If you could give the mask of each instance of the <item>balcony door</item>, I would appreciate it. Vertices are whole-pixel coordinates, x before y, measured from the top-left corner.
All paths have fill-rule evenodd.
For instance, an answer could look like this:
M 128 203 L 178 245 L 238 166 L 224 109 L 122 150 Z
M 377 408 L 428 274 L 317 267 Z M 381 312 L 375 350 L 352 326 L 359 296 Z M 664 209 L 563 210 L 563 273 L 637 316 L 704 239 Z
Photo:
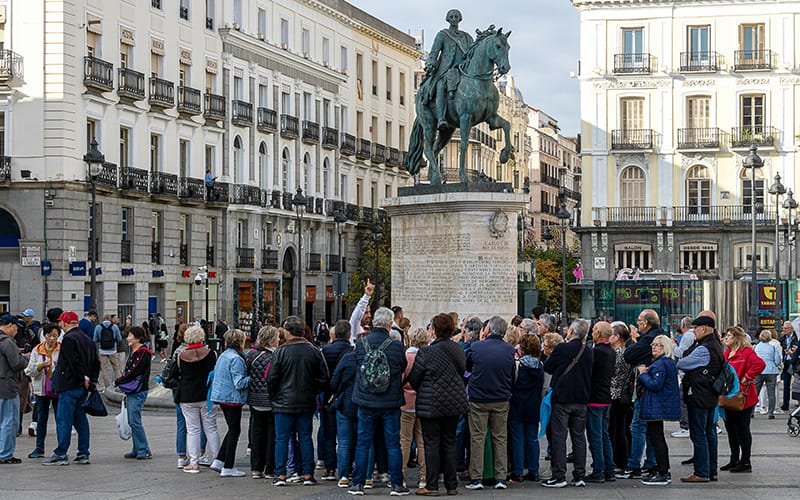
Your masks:
M 695 67 L 704 67 L 709 65 L 710 51 L 710 26 L 707 25 L 703 26 L 689 26 L 687 30 L 688 40 L 687 44 L 688 48 L 690 66 Z
M 644 128 L 644 98 L 635 97 L 633 98 L 625 98 L 621 99 L 621 107 L 620 124 L 622 129 L 627 131 L 636 130 L 640 130 Z
M 741 52 L 741 61 L 750 64 L 763 64 L 765 56 L 764 53 L 765 43 L 764 24 L 743 24 L 739 26 L 739 45 Z
M 622 42 L 624 58 L 624 63 L 626 67 L 641 67 L 645 65 L 643 39 L 643 28 L 624 28 L 622 31 Z
M 752 176 L 752 169 L 742 169 L 741 180 L 741 196 L 744 214 L 751 214 L 753 205 Z M 765 185 L 763 177 L 760 172 L 756 172 L 755 186 L 755 192 L 756 214 L 764 214 L 764 205 Z
M 686 199 L 688 214 L 694 218 L 702 218 L 710 213 L 710 193 L 711 183 L 708 169 L 704 166 L 698 165 L 691 168 L 687 173 L 686 186 Z
M 746 134 L 748 130 L 753 135 L 762 134 L 765 121 L 765 97 L 762 93 L 757 95 L 744 95 L 741 99 L 741 119 L 740 126 L 744 129 L 743 133 Z
M 636 166 L 628 166 L 622 172 L 620 176 L 620 207 L 627 208 L 645 207 L 646 191 L 646 182 L 645 175 L 642 169 Z

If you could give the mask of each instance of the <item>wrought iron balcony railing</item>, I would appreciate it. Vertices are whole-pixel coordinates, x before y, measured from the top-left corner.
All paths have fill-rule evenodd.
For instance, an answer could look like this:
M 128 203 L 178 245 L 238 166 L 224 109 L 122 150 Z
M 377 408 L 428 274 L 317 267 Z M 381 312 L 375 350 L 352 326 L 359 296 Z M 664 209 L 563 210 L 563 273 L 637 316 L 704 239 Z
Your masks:
M 136 101 L 145 99 L 144 74 L 128 68 L 118 68 L 118 78 L 117 93 L 121 98 L 125 98 Z
M 275 132 L 277 129 L 277 114 L 275 110 L 262 107 L 258 107 L 257 110 L 257 129 L 262 132 Z
M 332 150 L 338 148 L 338 141 L 339 135 L 337 130 L 333 128 L 329 127 L 322 127 L 322 148 Z
M 682 128 L 678 130 L 677 149 L 716 149 L 720 148 L 721 140 L 721 131 L 717 128 Z
M 84 58 L 84 85 L 88 88 L 105 92 L 113 90 L 113 64 L 95 57 L 86 55 Z
M 773 68 L 772 62 L 773 56 L 773 52 L 769 49 L 760 49 L 756 50 L 737 50 L 734 54 L 734 71 L 769 70 Z
M 680 72 L 715 72 L 719 70 L 718 54 L 716 52 L 706 51 L 692 51 L 688 52 L 682 52 L 680 55 Z
M 624 53 L 622 54 L 615 54 L 614 59 L 614 74 L 648 74 L 652 72 L 651 64 L 653 59 L 649 53 Z
M 210 93 L 205 93 L 205 100 L 204 115 L 206 119 L 213 120 L 223 120 L 226 116 L 226 101 L 224 96 Z
M 169 108 L 175 105 L 174 92 L 174 83 L 167 80 L 155 77 L 151 77 L 149 80 L 150 84 L 149 101 L 150 105 L 162 108 Z
M 234 125 L 243 126 L 251 126 L 253 122 L 252 104 L 248 102 L 239 100 L 231 100 L 232 107 L 231 120 Z
M 298 118 L 287 114 L 281 114 L 280 117 L 281 124 L 280 131 L 280 135 L 285 138 L 290 139 L 294 139 L 298 138 L 299 134 L 299 122 Z
M 653 149 L 654 145 L 654 133 L 652 129 L 621 129 L 612 131 L 612 139 L 611 150 L 646 150 Z
M 185 86 L 179 86 L 177 89 L 178 98 L 177 107 L 178 112 L 190 116 L 198 115 L 202 113 L 201 98 L 201 94 L 200 90 Z

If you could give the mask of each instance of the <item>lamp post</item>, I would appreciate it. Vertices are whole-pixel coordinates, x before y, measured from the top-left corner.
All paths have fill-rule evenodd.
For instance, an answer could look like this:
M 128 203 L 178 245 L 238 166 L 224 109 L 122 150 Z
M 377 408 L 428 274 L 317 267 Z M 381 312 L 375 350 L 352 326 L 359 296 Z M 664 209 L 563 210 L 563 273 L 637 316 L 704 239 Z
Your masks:
M 788 219 L 787 232 L 788 240 L 787 244 L 788 256 L 788 278 L 789 280 L 793 279 L 793 255 L 792 250 L 794 227 L 794 223 L 792 219 L 792 211 L 798 208 L 798 203 L 794 198 L 792 189 L 788 189 L 786 195 L 783 205 L 783 208 L 788 210 Z
M 195 284 L 199 286 L 204 282 L 205 288 L 205 317 L 207 328 L 207 335 L 210 336 L 211 332 L 210 326 L 209 307 L 209 278 L 208 265 L 198 267 L 199 272 L 195 278 Z
M 757 281 L 756 242 L 756 194 L 755 185 L 756 169 L 763 167 L 764 163 L 757 153 L 757 147 L 754 143 L 750 148 L 748 156 L 744 159 L 743 164 L 745 168 L 750 168 L 752 172 L 751 179 L 751 280 L 751 300 L 750 323 L 750 333 L 754 338 L 758 325 L 758 299 L 759 293 Z
M 341 210 L 336 210 L 334 214 L 334 220 L 337 226 L 338 238 L 338 255 L 337 292 L 336 296 L 337 304 L 337 316 L 343 317 L 342 308 L 342 295 L 343 297 L 342 286 L 343 260 L 342 253 L 342 245 L 343 227 L 347 220 L 345 213 Z
M 565 331 L 568 324 L 567 313 L 566 290 L 566 258 L 567 254 L 566 239 L 566 233 L 571 215 L 564 201 L 562 200 L 556 215 L 560 222 L 561 230 L 562 262 L 562 295 L 561 302 L 562 316 L 561 321 L 562 331 Z
M 779 206 L 780 208 L 780 197 L 786 193 L 786 188 L 781 182 L 781 177 L 779 173 L 776 173 L 773 184 L 769 188 L 768 193 L 775 196 L 776 217 L 775 222 L 775 246 L 774 250 L 775 272 L 776 293 L 775 300 L 775 316 L 776 328 L 779 327 L 777 323 L 780 317 L 781 299 L 782 291 L 780 273 L 780 260 L 779 237 L 780 215 Z
M 97 250 L 96 221 L 97 216 L 96 209 L 96 179 L 101 173 L 103 164 L 105 160 L 104 155 L 99 151 L 97 139 L 93 138 L 88 152 L 84 155 L 83 160 L 87 165 L 89 177 L 91 185 L 91 210 L 90 229 L 91 237 L 89 242 L 90 246 L 90 310 L 96 310 L 96 254 Z
M 303 303 L 304 301 L 302 285 L 302 212 L 305 208 L 306 204 L 306 199 L 302 192 L 302 188 L 298 187 L 291 203 L 294 205 L 296 212 L 298 259 L 297 271 L 298 293 L 297 315 L 304 320 L 303 311 Z
M 376 299 L 376 305 L 375 310 L 380 307 L 379 274 L 379 251 L 378 244 L 383 234 L 383 230 L 379 220 L 376 218 L 372 228 L 372 232 L 374 241 L 375 265 L 375 290 L 374 294 Z

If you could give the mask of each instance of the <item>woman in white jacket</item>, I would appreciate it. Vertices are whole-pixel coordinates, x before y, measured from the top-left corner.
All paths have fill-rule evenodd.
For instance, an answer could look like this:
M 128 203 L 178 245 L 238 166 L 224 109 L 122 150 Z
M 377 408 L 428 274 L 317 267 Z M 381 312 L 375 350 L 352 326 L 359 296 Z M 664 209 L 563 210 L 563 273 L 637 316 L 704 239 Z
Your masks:
M 57 410 L 57 395 L 52 387 L 52 375 L 58 359 L 61 345 L 58 341 L 61 330 L 57 324 L 47 324 L 43 327 L 44 341 L 34 348 L 31 353 L 29 363 L 24 373 L 32 379 L 31 385 L 35 398 L 35 413 L 34 419 L 37 423 L 36 430 L 36 448 L 28 455 L 31 459 L 43 457 L 49 412 L 52 404 L 54 415 Z

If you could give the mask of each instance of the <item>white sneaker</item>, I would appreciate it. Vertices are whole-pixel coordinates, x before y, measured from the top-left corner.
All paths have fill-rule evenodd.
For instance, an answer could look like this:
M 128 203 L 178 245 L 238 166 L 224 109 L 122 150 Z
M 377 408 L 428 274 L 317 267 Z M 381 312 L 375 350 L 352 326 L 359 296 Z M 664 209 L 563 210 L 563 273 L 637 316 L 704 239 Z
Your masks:
M 222 477 L 242 477 L 246 475 L 245 472 L 235 468 L 223 468 L 220 473 L 221 478 Z
M 37 422 L 33 421 L 29 424 L 28 431 L 28 435 L 31 437 L 35 437 L 36 435 L 37 426 Z
M 768 411 L 767 408 L 759 407 L 757 410 L 760 415 L 764 415 L 767 414 Z
M 299 483 L 303 481 L 303 477 L 297 473 L 295 473 L 288 477 L 286 481 L 289 483 Z
M 780 408 L 776 408 L 774 412 L 774 414 L 784 414 L 784 411 Z
M 199 467 L 197 463 L 193 463 L 195 464 L 189 464 L 182 468 L 183 472 L 189 473 L 191 474 L 195 474 L 200 472 Z
M 325 464 L 323 460 L 317 460 L 316 465 L 316 469 L 323 469 L 325 468 Z
M 210 466 L 210 469 L 216 471 L 216 472 L 220 472 L 222 471 L 224 467 L 224 463 L 222 461 L 215 459 Z
M 690 437 L 690 434 L 688 429 L 680 429 L 680 430 L 672 432 L 671 435 L 674 438 L 685 438 Z
M 380 482 L 385 483 L 389 483 L 390 479 L 390 475 L 387 473 L 381 473 L 379 477 Z
M 721 434 L 723 431 L 717 424 L 716 429 L 717 434 Z
M 177 466 L 180 470 L 190 464 L 190 460 L 187 458 L 181 458 L 179 457 L 177 461 Z
M 208 467 L 211 466 L 214 461 L 212 458 L 204 455 L 204 456 L 200 457 L 198 461 L 198 465 L 204 466 Z
M 250 457 L 251 455 L 251 448 L 248 447 L 246 451 L 246 457 Z

